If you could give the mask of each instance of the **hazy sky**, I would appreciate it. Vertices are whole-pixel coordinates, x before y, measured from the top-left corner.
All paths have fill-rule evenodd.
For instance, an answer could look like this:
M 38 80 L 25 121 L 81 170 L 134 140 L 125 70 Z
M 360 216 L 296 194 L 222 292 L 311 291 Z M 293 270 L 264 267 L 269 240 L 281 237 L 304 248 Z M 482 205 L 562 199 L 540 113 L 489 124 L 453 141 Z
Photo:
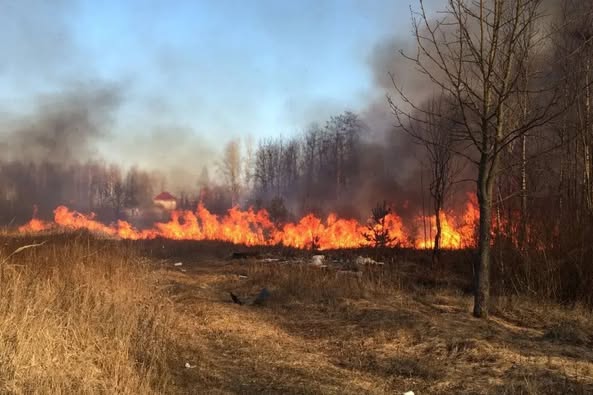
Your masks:
M 40 94 L 50 94 L 76 84 L 112 84 L 120 89 L 122 96 L 113 127 L 115 136 L 122 134 L 165 133 L 170 128 L 191 135 L 199 135 L 211 142 L 249 133 L 255 136 L 286 135 L 301 130 L 309 123 L 346 109 L 359 110 L 375 94 L 372 72 L 368 64 L 370 54 L 378 42 L 395 35 L 410 36 L 409 0 L 303 0 L 143 1 L 0 0 L 0 23 L 3 27 L 0 37 L 0 112 L 27 112 Z

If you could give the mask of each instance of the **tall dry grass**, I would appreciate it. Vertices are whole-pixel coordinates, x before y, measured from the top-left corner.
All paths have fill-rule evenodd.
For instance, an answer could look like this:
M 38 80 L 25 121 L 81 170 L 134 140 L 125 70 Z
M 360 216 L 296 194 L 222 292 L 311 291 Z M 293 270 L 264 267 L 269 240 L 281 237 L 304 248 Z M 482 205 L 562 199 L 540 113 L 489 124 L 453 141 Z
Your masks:
M 39 241 L 4 237 L 0 253 L 0 381 L 0 392 L 27 393 L 122 393 L 146 394 L 165 391 L 169 380 L 166 369 L 166 350 L 170 320 L 166 301 L 156 295 L 154 275 L 140 257 L 135 254 L 131 247 L 107 241 L 96 240 L 84 235 L 50 237 L 45 244 L 15 252 L 16 248 Z
M 400 292 L 402 285 L 401 273 L 393 266 L 368 266 L 362 271 L 347 270 L 339 271 L 313 267 L 304 264 L 253 263 L 247 267 L 246 274 L 248 279 L 243 290 L 246 293 L 253 293 L 259 290 L 264 283 L 274 292 L 275 299 L 285 301 L 296 300 L 308 302 L 320 302 L 332 304 L 343 298 L 357 299 L 374 296 L 379 297 L 387 293 Z

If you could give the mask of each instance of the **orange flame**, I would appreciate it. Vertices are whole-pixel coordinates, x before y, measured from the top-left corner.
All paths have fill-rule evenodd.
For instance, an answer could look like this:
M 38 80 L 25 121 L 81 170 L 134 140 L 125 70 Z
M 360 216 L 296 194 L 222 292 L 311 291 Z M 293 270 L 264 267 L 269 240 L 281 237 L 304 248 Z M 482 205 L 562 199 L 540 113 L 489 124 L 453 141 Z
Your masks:
M 475 231 L 479 216 L 476 199 L 474 194 L 468 194 L 468 200 L 466 204 L 465 211 L 461 217 L 455 217 L 452 212 L 446 213 L 442 212 L 440 216 L 441 226 L 441 239 L 440 244 L 442 248 L 449 249 L 458 249 L 474 247 L 476 243 L 475 240 Z M 418 221 L 420 223 L 425 220 L 430 224 L 432 236 L 436 234 L 436 216 L 432 215 L 424 218 L 420 217 Z M 425 240 L 418 234 L 418 240 L 422 240 L 417 245 L 418 248 L 431 249 L 434 247 L 434 239 Z
M 32 219 L 26 224 L 19 227 L 18 231 L 22 233 L 34 233 L 41 232 L 47 230 L 51 228 L 51 224 L 47 223 L 46 222 L 36 218 L 38 209 L 36 205 L 33 208 L 33 212 Z
M 226 215 L 220 217 L 211 213 L 200 203 L 195 212 L 178 210 L 171 213 L 171 219 L 165 223 L 157 223 L 150 229 L 138 230 L 126 221 L 119 221 L 115 224 L 106 225 L 96 220 L 93 212 L 87 215 L 71 210 L 64 206 L 57 207 L 54 212 L 54 224 L 47 223 L 34 218 L 27 224 L 18 229 L 22 232 L 36 232 L 48 229 L 55 225 L 67 229 L 84 229 L 107 236 L 133 240 L 152 239 L 159 237 L 178 240 L 216 240 L 251 246 L 281 244 L 288 247 L 301 248 L 316 248 L 322 250 L 371 246 L 372 242 L 364 236 L 370 230 L 382 231 L 380 224 L 369 226 L 352 219 L 338 218 L 336 214 L 331 214 L 324 220 L 312 214 L 305 215 L 297 223 L 287 223 L 280 229 L 272 222 L 266 210 L 242 210 L 237 207 L 230 208 Z M 474 200 L 469 200 L 465 212 L 459 221 L 451 214 L 442 214 L 442 247 L 454 249 L 473 246 L 473 231 L 477 213 Z M 393 241 L 390 246 L 400 245 L 406 247 L 431 248 L 433 241 L 428 240 L 413 245 L 409 240 L 408 234 L 401 218 L 394 212 L 385 217 L 384 225 Z M 434 228 L 434 216 L 425 218 Z

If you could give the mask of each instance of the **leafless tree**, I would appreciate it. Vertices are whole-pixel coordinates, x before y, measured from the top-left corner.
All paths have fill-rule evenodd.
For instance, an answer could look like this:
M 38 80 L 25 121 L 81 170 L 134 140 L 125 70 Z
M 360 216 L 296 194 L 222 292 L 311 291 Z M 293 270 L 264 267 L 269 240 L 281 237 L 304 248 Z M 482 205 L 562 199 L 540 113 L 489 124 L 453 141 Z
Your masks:
M 456 159 L 455 154 L 454 125 L 442 118 L 434 115 L 441 113 L 453 114 L 455 110 L 443 108 L 449 104 L 444 97 L 430 99 L 428 106 L 425 121 L 418 130 L 412 126 L 407 129 L 413 137 L 423 145 L 427 153 L 431 176 L 429 187 L 430 194 L 432 198 L 435 218 L 435 230 L 432 259 L 433 265 L 438 265 L 440 258 L 442 231 L 442 216 L 446 201 L 462 168 Z
M 241 158 L 240 145 L 237 140 L 230 140 L 225 147 L 222 160 L 220 164 L 220 169 L 224 177 L 231 194 L 232 206 L 238 204 L 239 196 L 241 185 Z
M 535 27 L 541 19 L 541 0 L 449 0 L 447 8 L 441 13 L 439 19 L 431 20 L 424 7 L 424 0 L 419 0 L 420 11 L 414 13 L 414 31 L 418 51 L 416 56 L 405 55 L 432 83 L 435 89 L 442 95 L 453 98 L 461 115 L 451 117 L 448 113 L 432 113 L 410 99 L 393 77 L 394 86 L 398 94 L 398 99 L 390 99 L 390 103 L 400 126 L 405 127 L 412 122 L 424 122 L 427 113 L 455 124 L 455 136 L 460 143 L 455 152 L 474 164 L 477 170 L 477 195 L 480 213 L 478 249 L 478 258 L 475 263 L 475 287 L 474 316 L 487 318 L 490 289 L 491 231 L 492 224 L 493 190 L 500 167 L 501 152 L 511 143 L 550 120 L 550 111 L 556 100 L 555 91 L 549 91 L 547 101 L 540 100 L 525 118 L 515 123 L 508 122 L 515 108 L 511 104 L 518 95 L 541 95 L 548 87 L 537 84 L 535 89 L 525 88 L 520 82 L 524 61 L 541 46 L 541 33 Z M 542 70 L 530 69 L 528 78 L 543 83 Z

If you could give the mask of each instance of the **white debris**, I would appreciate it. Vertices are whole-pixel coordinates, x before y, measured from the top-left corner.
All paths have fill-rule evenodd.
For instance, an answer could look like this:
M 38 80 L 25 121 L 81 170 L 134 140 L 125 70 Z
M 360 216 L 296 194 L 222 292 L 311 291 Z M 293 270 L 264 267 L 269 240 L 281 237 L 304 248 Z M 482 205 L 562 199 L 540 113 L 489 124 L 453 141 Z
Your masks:
M 176 262 L 178 263 L 174 263 L 174 266 L 178 267 L 183 265 L 183 263 L 181 262 Z
M 281 259 L 273 258 L 266 258 L 262 260 L 265 262 L 279 262 L 280 260 Z
M 325 266 L 324 262 L 325 260 L 325 256 L 323 255 L 313 255 L 310 262 L 311 265 L 321 267 Z
M 243 275 L 238 275 L 239 279 L 247 279 L 248 277 L 249 276 Z
M 376 261 L 371 258 L 367 257 L 358 256 L 355 260 L 355 263 L 358 265 L 385 265 L 383 264 L 385 263 Z
M 186 362 L 184 366 L 186 367 L 184 368 L 191 369 L 192 369 L 196 367 L 196 365 L 192 365 L 188 362 Z
M 409 392 L 405 392 L 403 395 L 415 395 L 413 391 L 407 391 Z

